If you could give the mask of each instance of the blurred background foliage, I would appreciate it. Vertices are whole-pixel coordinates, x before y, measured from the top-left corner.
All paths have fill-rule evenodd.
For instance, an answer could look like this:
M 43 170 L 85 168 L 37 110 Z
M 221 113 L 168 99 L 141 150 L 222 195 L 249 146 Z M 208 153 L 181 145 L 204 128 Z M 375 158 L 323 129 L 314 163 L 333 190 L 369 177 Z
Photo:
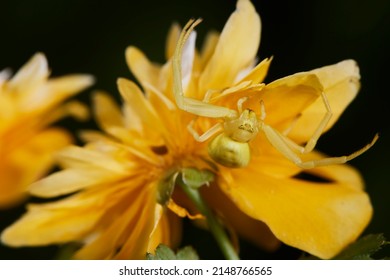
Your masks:
M 360 66 L 362 87 L 360 93 L 331 131 L 324 135 L 320 140 L 317 148 L 331 155 L 344 155 L 356 150 L 370 141 L 375 133 L 380 132 L 380 140 L 371 150 L 351 163 L 362 172 L 375 210 L 373 219 L 365 233 L 383 233 L 390 239 L 390 210 L 390 152 L 389 107 L 390 83 L 389 75 L 390 57 L 390 0 L 357 1 L 345 0 L 311 1 L 307 0 L 283 1 L 252 0 L 261 16 L 263 27 L 259 58 L 275 56 L 266 82 L 291 74 L 335 63 L 344 59 L 354 58 Z M 153 61 L 165 63 L 164 49 L 167 32 L 171 24 L 175 21 L 183 25 L 192 17 L 201 17 L 205 20 L 198 28 L 198 46 L 209 29 L 221 31 L 227 19 L 235 8 L 235 0 L 144 0 L 140 1 L 120 0 L 101 1 L 91 0 L 2 0 L 1 9 L 0 69 L 10 67 L 14 72 L 39 50 L 47 56 L 53 76 L 75 73 L 91 73 L 97 78 L 96 84 L 77 98 L 90 105 L 90 94 L 92 90 L 107 90 L 117 98 L 116 80 L 119 76 L 133 79 L 125 63 L 124 52 L 127 46 L 136 45 Z M 186 222 L 183 245 L 193 244 L 201 258 L 221 258 L 212 238 L 207 232 L 193 227 Z M 10 249 L 0 245 L 0 259 L 49 259 L 55 257 L 58 247 Z M 241 248 L 241 258 L 264 258 L 279 259 L 299 257 L 300 251 L 284 246 L 275 254 L 265 254 L 242 241 Z M 0 212 L 0 230 L 7 226 L 24 212 L 24 206 Z M 70 119 L 60 124 L 74 131 L 94 125 L 90 123 L 80 124 Z M 381 253 L 390 256 L 388 248 Z

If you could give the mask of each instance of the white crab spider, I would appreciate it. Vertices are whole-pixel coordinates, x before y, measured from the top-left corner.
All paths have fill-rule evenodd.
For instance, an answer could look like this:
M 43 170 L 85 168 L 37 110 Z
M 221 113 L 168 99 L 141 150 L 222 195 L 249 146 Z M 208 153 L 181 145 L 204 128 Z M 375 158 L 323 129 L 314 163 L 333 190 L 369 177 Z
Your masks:
M 263 132 L 268 140 L 281 154 L 301 168 L 312 168 L 317 166 L 321 166 L 344 163 L 360 155 L 369 149 L 378 140 L 378 135 L 367 145 L 361 149 L 347 156 L 333 157 L 304 161 L 300 158 L 298 154 L 304 154 L 312 151 L 330 119 L 332 115 L 331 109 L 325 93 L 320 94 L 326 109 L 326 113 L 313 134 L 304 147 L 294 142 L 286 136 L 286 132 L 282 134 L 264 122 L 266 115 L 264 104 L 261 100 L 259 117 L 249 108 L 243 109 L 242 105 L 246 101 L 246 97 L 239 99 L 237 103 L 238 111 L 208 103 L 209 97 L 207 93 L 203 101 L 184 96 L 182 85 L 181 68 L 181 60 L 183 48 L 191 32 L 202 21 L 199 19 L 189 21 L 184 28 L 180 36 L 174 53 L 173 62 L 174 94 L 177 105 L 181 109 L 197 116 L 216 118 L 222 118 L 224 122 L 218 123 L 205 132 L 204 134 L 200 135 L 192 128 L 193 122 L 189 123 L 188 130 L 199 143 L 205 141 L 216 135 L 218 135 L 208 143 L 208 153 L 213 160 L 227 167 L 245 167 L 250 162 L 250 148 L 248 142 L 255 138 L 259 132 Z

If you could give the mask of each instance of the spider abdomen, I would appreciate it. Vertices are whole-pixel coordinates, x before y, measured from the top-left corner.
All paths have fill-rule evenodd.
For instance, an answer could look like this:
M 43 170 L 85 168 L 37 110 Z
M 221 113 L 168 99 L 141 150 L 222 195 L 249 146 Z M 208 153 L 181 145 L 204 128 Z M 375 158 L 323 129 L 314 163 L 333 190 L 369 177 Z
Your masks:
M 248 142 L 242 142 L 236 141 L 231 138 L 224 133 L 217 135 L 209 144 L 208 147 L 208 152 L 211 158 L 218 163 L 227 167 L 236 168 L 243 167 L 249 164 L 250 158 L 250 148 Z

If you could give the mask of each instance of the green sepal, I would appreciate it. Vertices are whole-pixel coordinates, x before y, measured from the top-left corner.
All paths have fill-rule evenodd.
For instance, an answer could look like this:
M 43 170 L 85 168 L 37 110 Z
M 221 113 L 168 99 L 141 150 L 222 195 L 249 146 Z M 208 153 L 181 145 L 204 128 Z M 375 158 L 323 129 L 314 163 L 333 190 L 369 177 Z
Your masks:
M 383 234 L 371 234 L 361 238 L 354 243 L 350 245 L 333 259 L 338 260 L 373 260 L 372 255 L 378 251 L 385 246 L 390 244 L 390 242 L 386 240 Z
M 179 173 L 178 171 L 173 171 L 175 172 L 168 172 L 166 176 L 158 183 L 157 192 L 157 202 L 162 205 L 165 206 L 169 201 L 173 192 L 175 186 L 176 180 L 177 177 Z
M 163 244 L 160 244 L 156 249 L 154 255 L 150 253 L 147 253 L 146 256 L 147 260 L 198 260 L 199 258 L 196 252 L 191 246 L 187 246 L 183 248 L 178 250 L 177 254 L 173 253 L 175 252 L 167 246 Z
M 355 242 L 351 244 L 336 256 L 331 259 L 334 260 L 373 260 L 372 255 L 377 252 L 385 246 L 390 244 L 385 238 L 383 234 L 369 234 L 359 239 Z M 302 256 L 299 260 L 319 260 L 319 258 L 314 256 L 308 255 L 310 256 Z
M 176 259 L 179 260 L 199 260 L 199 257 L 197 253 L 193 247 L 189 246 L 182 247 L 184 248 L 179 249 L 176 255 Z
M 183 183 L 192 188 L 198 188 L 204 185 L 209 185 L 214 179 L 214 173 L 209 170 L 205 169 L 200 170 L 195 168 L 189 167 L 181 169 L 181 178 L 183 182 Z

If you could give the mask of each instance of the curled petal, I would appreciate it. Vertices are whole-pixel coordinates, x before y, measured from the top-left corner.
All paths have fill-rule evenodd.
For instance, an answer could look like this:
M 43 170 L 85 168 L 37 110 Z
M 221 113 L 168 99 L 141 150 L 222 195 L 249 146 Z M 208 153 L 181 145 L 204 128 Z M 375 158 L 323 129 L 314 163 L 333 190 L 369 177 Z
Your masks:
M 336 64 L 324 67 L 307 72 L 309 74 L 315 74 L 323 86 L 323 89 L 329 102 L 333 115 L 325 130 L 326 131 L 331 128 L 355 97 L 360 89 L 360 81 L 359 69 L 355 61 L 351 60 L 346 60 Z M 309 138 L 320 122 L 326 111 L 323 101 L 320 98 L 303 111 L 301 116 L 291 132 L 290 136 L 299 141 L 305 141 Z
M 310 253 L 321 258 L 327 259 L 333 257 L 359 236 L 367 225 L 372 215 L 372 207 L 368 195 L 349 186 L 347 182 L 316 183 L 295 179 L 277 179 L 257 173 L 255 169 L 249 168 L 238 172 L 233 170 L 229 176 L 230 185 L 224 180 L 219 181 L 222 189 L 243 212 L 255 219 L 265 222 L 278 239 L 287 244 Z
M 264 104 L 266 116 L 264 121 L 275 128 L 280 130 L 285 129 L 294 122 L 301 112 L 318 99 L 321 99 L 320 94 L 323 89 L 322 85 L 317 77 L 313 74 L 295 74 L 274 81 L 264 87 L 252 101 L 248 102 L 249 107 L 255 110 L 256 112 L 260 112 L 260 102 L 261 100 Z
M 203 215 L 199 213 L 195 214 L 190 214 L 186 208 L 182 207 L 177 204 L 171 199 L 168 203 L 167 207 L 173 212 L 179 216 L 180 217 L 184 218 L 186 217 L 190 219 L 204 219 Z

